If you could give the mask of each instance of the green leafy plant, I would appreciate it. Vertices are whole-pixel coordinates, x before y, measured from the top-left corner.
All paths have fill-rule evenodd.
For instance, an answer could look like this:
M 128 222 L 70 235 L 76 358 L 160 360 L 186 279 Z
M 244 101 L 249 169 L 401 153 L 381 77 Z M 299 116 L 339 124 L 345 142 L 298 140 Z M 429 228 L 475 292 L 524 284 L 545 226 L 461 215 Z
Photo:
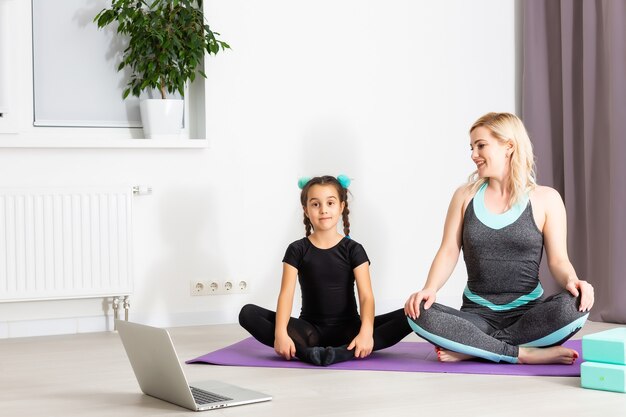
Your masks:
M 129 43 L 123 54 L 123 58 L 117 69 L 119 71 L 128 66 L 131 70 L 131 76 L 123 95 L 124 100 L 130 94 L 138 97 L 143 90 L 152 89 L 160 91 L 162 98 L 177 91 L 184 97 L 185 82 L 194 80 L 197 72 L 206 79 L 206 75 L 200 68 L 205 52 L 215 55 L 221 50 L 230 49 L 229 45 L 215 37 L 220 34 L 211 30 L 205 21 L 202 9 L 202 0 L 154 0 L 150 2 L 142 0 L 112 0 L 111 6 L 100 11 L 93 20 L 101 28 L 113 23 L 118 22 L 117 33 L 128 36 Z

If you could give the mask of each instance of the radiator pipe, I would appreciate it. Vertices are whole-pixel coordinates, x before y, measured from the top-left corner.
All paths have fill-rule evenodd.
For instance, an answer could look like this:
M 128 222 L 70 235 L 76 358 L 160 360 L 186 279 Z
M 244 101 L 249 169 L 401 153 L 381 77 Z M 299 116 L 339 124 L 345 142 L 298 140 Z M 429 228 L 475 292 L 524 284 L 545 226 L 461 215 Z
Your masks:
M 116 325 L 116 321 L 119 317 L 119 301 L 120 303 L 119 297 L 114 297 L 113 299 L 112 306 L 114 314 L 114 330 L 117 330 Z
M 129 296 L 124 296 L 124 300 L 123 305 L 125 313 L 125 321 L 128 321 L 129 319 L 129 309 L 130 307 Z

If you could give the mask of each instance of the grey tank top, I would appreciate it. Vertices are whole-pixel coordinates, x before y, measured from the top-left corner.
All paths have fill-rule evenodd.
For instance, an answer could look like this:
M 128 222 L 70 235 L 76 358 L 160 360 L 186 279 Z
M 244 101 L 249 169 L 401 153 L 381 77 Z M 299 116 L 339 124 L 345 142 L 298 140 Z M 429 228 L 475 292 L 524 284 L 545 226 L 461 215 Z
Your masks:
M 531 204 L 528 200 L 526 207 L 515 221 L 499 229 L 494 229 L 483 224 L 476 215 L 474 207 L 474 198 L 469 204 L 464 215 L 462 237 L 462 248 L 468 275 L 468 281 L 464 296 L 464 305 L 475 303 L 497 310 L 506 310 L 521 306 L 540 297 L 543 293 L 539 280 L 539 268 L 543 251 L 543 237 L 534 220 Z

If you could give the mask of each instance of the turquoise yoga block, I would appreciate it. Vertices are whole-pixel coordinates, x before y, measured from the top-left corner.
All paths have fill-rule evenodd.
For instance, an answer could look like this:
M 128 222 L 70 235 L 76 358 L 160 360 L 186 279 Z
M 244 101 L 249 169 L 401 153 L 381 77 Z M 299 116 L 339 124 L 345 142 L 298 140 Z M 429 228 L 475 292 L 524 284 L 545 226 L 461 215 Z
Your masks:
M 621 327 L 583 336 L 582 340 L 583 360 L 588 361 L 605 363 L 622 365 L 626 365 L 626 327 Z
M 608 391 L 626 393 L 626 366 L 612 364 L 593 362 L 585 362 L 581 364 L 581 386 L 585 388 Z

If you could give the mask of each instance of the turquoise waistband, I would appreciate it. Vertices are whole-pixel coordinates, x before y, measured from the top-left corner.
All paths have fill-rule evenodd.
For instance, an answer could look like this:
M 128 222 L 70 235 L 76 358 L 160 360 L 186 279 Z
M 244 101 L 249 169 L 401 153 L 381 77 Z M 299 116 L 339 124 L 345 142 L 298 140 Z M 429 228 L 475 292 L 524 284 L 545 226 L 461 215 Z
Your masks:
M 467 286 L 465 287 L 464 292 L 465 297 L 475 303 L 488 308 L 494 311 L 507 311 L 522 306 L 539 298 L 542 296 L 544 291 L 540 283 L 538 283 L 537 287 L 531 292 L 503 305 L 498 305 L 491 302 L 478 295 L 471 292 Z

